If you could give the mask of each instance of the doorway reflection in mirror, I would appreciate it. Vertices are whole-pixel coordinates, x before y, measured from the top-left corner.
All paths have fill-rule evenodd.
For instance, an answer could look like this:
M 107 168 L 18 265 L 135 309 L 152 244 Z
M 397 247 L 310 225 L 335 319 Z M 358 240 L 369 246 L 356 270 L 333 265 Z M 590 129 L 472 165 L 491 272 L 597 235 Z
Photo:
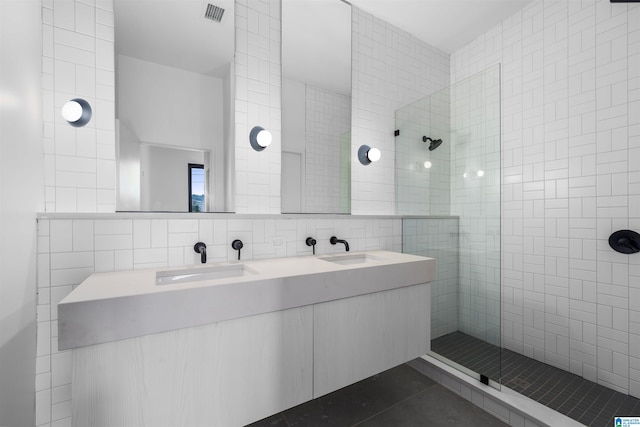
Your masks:
M 117 211 L 158 211 L 193 212 L 186 170 L 189 163 L 204 165 L 204 202 L 197 204 L 197 209 L 220 212 L 234 210 L 228 193 L 233 193 L 233 181 L 234 135 L 234 0 L 216 0 L 216 6 L 224 9 L 219 22 L 206 18 L 207 2 L 178 0 L 114 0 L 116 99 L 116 138 L 118 166 Z

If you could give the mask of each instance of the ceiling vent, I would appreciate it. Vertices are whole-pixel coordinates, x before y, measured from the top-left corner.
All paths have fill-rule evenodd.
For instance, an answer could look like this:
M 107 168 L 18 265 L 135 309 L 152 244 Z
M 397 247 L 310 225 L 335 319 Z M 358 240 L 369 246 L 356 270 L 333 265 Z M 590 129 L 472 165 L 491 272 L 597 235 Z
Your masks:
M 221 22 L 225 9 L 222 8 L 209 3 L 206 8 L 204 17 L 207 19 L 217 22 Z

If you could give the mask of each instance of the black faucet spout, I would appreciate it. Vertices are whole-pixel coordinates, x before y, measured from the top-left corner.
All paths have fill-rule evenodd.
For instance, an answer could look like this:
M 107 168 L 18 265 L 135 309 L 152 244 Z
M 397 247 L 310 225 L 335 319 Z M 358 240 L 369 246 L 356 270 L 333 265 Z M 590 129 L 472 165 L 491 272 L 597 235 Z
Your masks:
M 345 247 L 346 252 L 349 252 L 349 245 L 347 241 L 342 239 L 338 239 L 335 235 L 330 238 L 330 242 L 332 245 L 336 245 L 338 243 L 342 243 L 346 246 Z
M 202 264 L 206 264 L 207 260 L 206 249 L 206 244 L 202 242 L 199 242 L 194 245 L 194 250 L 195 252 L 200 254 L 201 258 L 201 262 Z

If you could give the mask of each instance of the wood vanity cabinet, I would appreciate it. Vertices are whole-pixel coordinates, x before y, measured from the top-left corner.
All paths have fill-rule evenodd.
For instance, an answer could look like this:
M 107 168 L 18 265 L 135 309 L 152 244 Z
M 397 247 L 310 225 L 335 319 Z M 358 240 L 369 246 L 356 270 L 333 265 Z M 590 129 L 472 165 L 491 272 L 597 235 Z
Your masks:
M 194 427 L 199 426 L 241 426 L 312 398 L 312 358 L 313 306 L 296 308 L 90 346 L 73 349 L 72 394 L 72 424 L 77 427 L 106 426 Z
M 391 368 L 430 352 L 430 284 L 422 284 L 333 301 L 314 305 L 314 398 L 331 392 Z
M 278 311 L 73 349 L 72 394 L 72 423 L 77 427 L 104 426 L 242 426 L 338 389 L 427 353 L 430 348 L 430 284 L 421 284 Z

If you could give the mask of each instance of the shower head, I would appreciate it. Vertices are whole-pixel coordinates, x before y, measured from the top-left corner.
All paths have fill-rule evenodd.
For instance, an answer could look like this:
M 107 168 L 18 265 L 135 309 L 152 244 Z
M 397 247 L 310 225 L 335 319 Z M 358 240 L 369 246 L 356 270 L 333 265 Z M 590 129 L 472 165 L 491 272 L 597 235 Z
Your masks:
M 430 143 L 429 148 L 428 146 L 429 151 L 432 151 L 439 147 L 442 143 L 442 139 L 432 140 L 434 139 L 424 136 L 422 138 L 423 142 L 425 142 L 429 141 Z

